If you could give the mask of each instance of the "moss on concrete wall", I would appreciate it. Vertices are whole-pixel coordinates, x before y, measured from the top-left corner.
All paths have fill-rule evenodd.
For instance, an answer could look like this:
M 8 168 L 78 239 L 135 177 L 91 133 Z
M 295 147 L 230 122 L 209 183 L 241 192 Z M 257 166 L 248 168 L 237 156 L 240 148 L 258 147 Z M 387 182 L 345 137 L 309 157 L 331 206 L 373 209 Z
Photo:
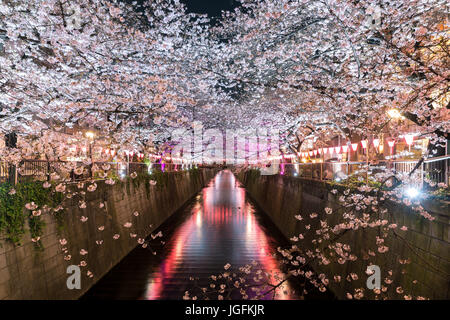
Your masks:
M 197 172 L 178 172 L 166 174 L 157 185 L 149 185 L 135 180 L 110 186 L 98 181 L 97 191 L 86 194 L 86 209 L 80 209 L 76 200 L 66 208 L 64 215 L 58 220 L 47 214 L 41 216 L 45 226 L 41 240 L 43 251 L 36 250 L 29 234 L 25 234 L 21 245 L 15 245 L 4 240 L 0 249 L 0 299 L 77 299 L 133 249 L 138 245 L 137 239 L 147 237 L 172 214 L 195 195 L 215 175 L 215 170 L 204 169 Z M 81 268 L 81 290 L 69 290 L 66 285 L 67 275 L 66 270 L 68 265 L 78 265 L 86 261 L 86 266 Z M 82 216 L 89 218 L 85 223 L 79 222 Z M 127 228 L 122 226 L 130 221 L 133 227 Z M 67 245 L 61 245 L 60 239 L 67 239 Z M 89 253 L 83 255 L 79 252 L 82 248 Z M 118 240 L 112 239 L 115 234 L 121 235 Z M 104 207 L 100 209 L 100 203 L 105 203 Z M 92 272 L 92 277 L 88 276 L 87 271 Z M 66 261 L 65 258 L 70 255 L 71 259 Z M 104 231 L 98 230 L 103 225 Z M 138 217 L 132 214 L 137 211 Z M 66 254 L 61 249 L 67 249 Z M 61 231 L 61 223 L 64 227 Z

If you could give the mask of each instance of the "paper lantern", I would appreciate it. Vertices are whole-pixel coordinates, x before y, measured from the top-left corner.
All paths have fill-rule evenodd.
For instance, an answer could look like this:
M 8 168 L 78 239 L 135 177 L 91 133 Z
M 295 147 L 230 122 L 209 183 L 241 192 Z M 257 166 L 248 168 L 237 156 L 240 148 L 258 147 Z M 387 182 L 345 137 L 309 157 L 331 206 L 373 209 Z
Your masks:
M 110 152 L 112 157 L 113 156 L 115 155 L 115 150 L 111 150 Z
M 390 147 L 390 152 L 392 156 L 393 150 L 393 148 L 395 144 L 395 142 L 396 141 L 392 140 L 387 142 L 389 147 Z
M 330 147 L 329 146 L 328 151 L 330 154 L 330 155 L 333 154 L 334 148 L 332 147 Z
M 352 150 L 355 151 L 357 150 L 358 144 L 357 143 L 353 143 L 352 145 L 351 143 Z
M 318 152 L 318 150 L 314 150 L 313 152 L 314 156 L 316 156 Z
M 346 145 L 341 147 L 343 148 L 342 149 L 344 153 L 347 153 L 348 151 L 348 146 Z
M 339 154 L 341 149 L 341 147 L 339 146 L 334 148 L 335 152 L 335 153 Z
M 362 139 L 361 144 L 364 149 L 366 149 L 368 145 L 368 140 L 363 140 Z
M 380 144 L 380 139 L 374 139 L 373 142 L 374 147 L 377 148 L 378 148 L 378 147 Z
M 410 146 L 413 144 L 414 136 L 409 134 L 408 135 L 404 135 L 405 140 L 409 147 Z

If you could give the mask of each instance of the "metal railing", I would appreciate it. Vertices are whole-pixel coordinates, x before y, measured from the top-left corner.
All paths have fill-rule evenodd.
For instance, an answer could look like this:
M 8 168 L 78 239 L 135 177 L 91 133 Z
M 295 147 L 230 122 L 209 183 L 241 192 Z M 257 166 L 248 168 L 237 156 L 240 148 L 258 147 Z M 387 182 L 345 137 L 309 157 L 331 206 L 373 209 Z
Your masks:
M 79 181 L 94 178 L 101 178 L 95 175 L 95 172 L 103 170 L 108 172 L 108 175 L 114 175 L 122 178 L 129 175 L 134 172 L 139 173 L 147 172 L 150 173 L 154 170 L 160 170 L 164 172 L 174 172 L 192 168 L 193 166 L 188 164 L 160 163 L 153 163 L 149 164 L 141 162 L 94 162 L 93 164 L 87 165 L 81 162 L 50 161 L 42 160 L 23 160 L 17 165 L 10 164 L 5 162 L 0 162 L 0 182 L 9 182 L 13 184 L 20 182 L 34 180 L 50 180 L 60 178 L 71 181 Z M 77 168 L 83 168 L 79 173 Z
M 278 173 L 286 175 L 319 180 L 340 180 L 355 175 L 360 175 L 364 177 L 371 176 L 387 170 L 391 170 L 395 173 L 400 173 L 409 174 L 417 164 L 419 160 L 410 160 L 406 161 L 380 161 L 365 163 L 367 162 L 333 162 L 301 163 L 296 164 L 288 163 L 280 163 Z M 422 184 L 425 180 L 435 183 L 444 183 L 448 185 L 450 181 L 450 155 L 424 160 L 420 167 L 415 170 L 414 177 L 420 179 Z
M 91 165 L 86 165 L 81 162 L 72 162 L 37 160 L 23 160 L 17 166 L 0 161 L 0 182 L 8 181 L 14 184 L 18 182 L 36 179 L 50 180 L 59 176 L 65 179 L 76 181 L 92 178 L 92 166 L 97 166 L 100 170 L 107 168 L 109 173 L 113 172 L 117 176 L 124 177 L 133 173 L 151 172 L 151 170 L 159 170 L 167 172 L 189 169 L 193 165 L 168 163 L 164 164 L 158 163 L 147 164 L 142 162 L 96 162 Z M 287 175 L 319 180 L 339 180 L 354 175 L 368 176 L 391 169 L 394 173 L 410 173 L 416 165 L 419 160 L 409 160 L 407 161 L 385 161 L 369 162 L 367 167 L 367 162 L 336 162 L 302 163 L 295 164 L 285 163 L 279 164 L 279 173 Z M 450 174 L 450 155 L 426 159 L 414 173 L 422 181 L 431 181 L 435 183 L 444 183 L 449 184 Z M 83 173 L 79 174 L 74 173 L 76 167 L 84 167 Z M 69 176 L 62 177 L 64 174 Z

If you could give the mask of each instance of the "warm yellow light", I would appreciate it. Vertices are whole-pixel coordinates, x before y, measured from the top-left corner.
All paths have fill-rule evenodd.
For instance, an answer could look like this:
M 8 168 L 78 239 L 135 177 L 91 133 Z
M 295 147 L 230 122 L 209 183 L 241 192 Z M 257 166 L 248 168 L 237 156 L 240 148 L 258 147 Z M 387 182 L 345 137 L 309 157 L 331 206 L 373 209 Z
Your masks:
M 400 110 L 395 109 L 391 109 L 389 110 L 388 110 L 387 114 L 388 114 L 390 118 L 397 119 L 404 119 L 404 118 L 399 111 Z
M 89 131 L 87 132 L 85 133 L 87 134 L 85 134 L 87 138 L 92 139 L 94 138 L 95 134 L 93 132 Z

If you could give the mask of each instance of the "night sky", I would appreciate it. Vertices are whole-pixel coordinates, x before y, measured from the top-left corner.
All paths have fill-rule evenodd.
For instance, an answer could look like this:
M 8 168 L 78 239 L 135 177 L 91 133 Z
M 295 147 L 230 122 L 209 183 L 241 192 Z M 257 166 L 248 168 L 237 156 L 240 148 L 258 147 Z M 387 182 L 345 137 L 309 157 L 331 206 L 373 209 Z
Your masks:
M 204 14 L 206 13 L 211 18 L 221 17 L 221 10 L 227 11 L 231 11 L 240 4 L 234 0 L 180 0 L 187 6 L 188 12 Z

